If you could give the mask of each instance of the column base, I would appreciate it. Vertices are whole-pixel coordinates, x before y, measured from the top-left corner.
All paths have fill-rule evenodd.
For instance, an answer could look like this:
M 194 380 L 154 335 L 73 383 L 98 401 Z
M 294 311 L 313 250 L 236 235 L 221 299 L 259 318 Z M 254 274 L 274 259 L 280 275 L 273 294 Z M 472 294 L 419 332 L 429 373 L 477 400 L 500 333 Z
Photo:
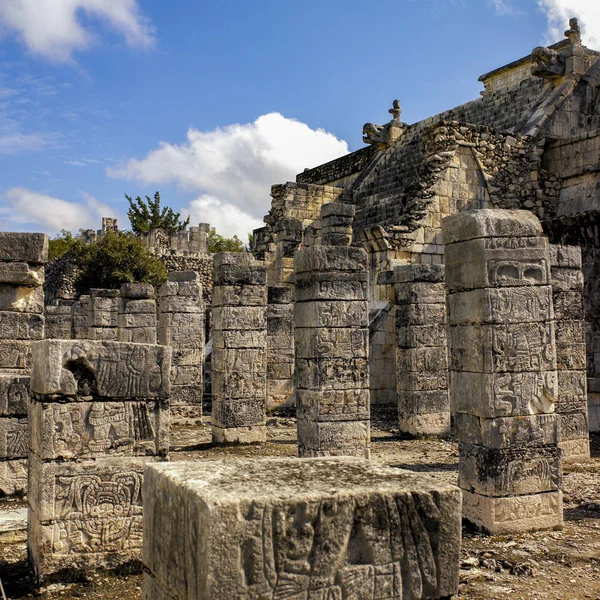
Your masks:
M 568 463 L 583 462 L 591 460 L 589 438 L 581 438 L 583 439 L 569 440 L 559 442 L 558 446 L 562 451 L 562 459 L 563 463 Z
M 416 437 L 432 437 L 447 438 L 451 435 L 450 413 L 448 412 L 425 414 L 416 414 L 408 416 L 399 416 L 399 431 Z
M 262 443 L 266 442 L 266 425 L 253 425 L 245 427 L 225 428 L 221 428 L 213 425 L 212 430 L 212 441 L 216 444 L 241 444 Z

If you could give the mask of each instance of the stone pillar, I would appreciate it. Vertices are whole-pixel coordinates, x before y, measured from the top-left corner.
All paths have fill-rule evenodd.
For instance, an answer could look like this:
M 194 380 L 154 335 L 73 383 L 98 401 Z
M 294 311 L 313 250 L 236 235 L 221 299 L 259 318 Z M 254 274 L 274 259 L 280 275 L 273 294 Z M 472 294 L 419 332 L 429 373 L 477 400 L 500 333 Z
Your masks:
M 528 211 L 478 210 L 452 215 L 443 220 L 445 247 L 452 404 L 454 408 L 456 437 L 459 442 L 459 485 L 463 490 L 463 517 L 492 533 L 509 533 L 561 527 L 563 520 L 561 483 L 562 469 L 555 409 L 558 396 L 549 245 L 537 218 Z
M 279 408 L 294 408 L 294 336 L 293 322 L 294 316 L 293 289 L 288 287 L 268 287 L 267 321 L 267 410 L 273 410 Z
M 198 252 L 201 254 L 209 254 L 209 247 L 210 224 L 206 223 L 199 223 L 198 229 L 199 231 L 199 248 Z
M 126 283 L 121 286 L 118 320 L 118 341 L 128 342 L 157 344 L 157 312 L 153 286 L 149 284 Z
M 214 443 L 249 443 L 266 441 L 266 401 L 267 361 L 266 306 L 267 302 L 266 267 L 249 254 L 223 252 L 214 257 L 214 282 L 212 302 L 212 339 L 213 343 L 212 364 L 212 383 L 213 393 L 212 416 L 212 433 Z
M 308 457 L 336 455 L 369 456 L 370 437 L 369 369 L 368 354 L 369 336 L 368 311 L 367 254 L 362 248 L 349 247 L 354 206 L 340 203 L 331 203 L 322 207 L 322 245 L 302 248 L 295 254 L 296 301 L 294 315 L 294 328 L 296 365 L 295 372 L 299 455 Z
M 556 329 L 556 346 L 558 377 L 558 403 L 556 409 L 558 416 L 559 442 L 564 462 L 573 462 L 590 459 L 589 434 L 587 399 L 586 353 L 583 304 L 583 280 L 581 250 L 578 246 L 551 245 L 550 250 L 554 314 Z
M 170 346 L 173 351 L 171 378 L 171 413 L 180 417 L 198 419 L 202 417 L 203 386 L 202 370 L 204 361 L 205 343 L 205 306 L 202 296 L 202 287 L 199 281 L 199 274 L 194 271 L 169 273 L 169 281 L 163 284 L 160 291 L 158 340 L 160 344 Z
M 71 331 L 72 339 L 88 339 L 88 316 L 90 299 L 90 295 L 82 295 L 71 307 Z
M 396 312 L 396 382 L 398 401 L 399 431 L 415 436 L 435 436 L 444 437 L 450 435 L 450 405 L 448 387 L 447 331 L 444 278 L 444 267 L 440 265 L 409 264 L 396 267 L 394 271 Z
M 62 340 L 44 340 L 34 344 L 29 411 L 31 450 L 29 455 L 28 524 L 28 549 L 38 580 L 63 569 L 112 568 L 140 557 L 142 541 L 142 480 L 146 464 L 167 459 L 169 444 L 169 375 L 171 350 L 162 346 L 104 341 Z
M 198 254 L 200 250 L 200 232 L 198 227 L 189 227 L 189 241 L 188 248 L 189 252 L 194 254 Z
M 88 304 L 88 338 L 91 340 L 98 340 L 117 341 L 118 335 L 119 289 L 102 289 L 92 288 L 90 291 L 90 298 Z
M 0 495 L 24 494 L 27 490 L 27 477 L 28 435 L 27 406 L 29 395 L 29 377 L 31 365 L 31 341 L 44 339 L 44 265 L 47 261 L 48 243 L 46 235 L 33 233 L 14 233 L 0 232 Z
M 48 339 L 71 339 L 71 305 L 50 305 L 45 307 L 45 337 Z

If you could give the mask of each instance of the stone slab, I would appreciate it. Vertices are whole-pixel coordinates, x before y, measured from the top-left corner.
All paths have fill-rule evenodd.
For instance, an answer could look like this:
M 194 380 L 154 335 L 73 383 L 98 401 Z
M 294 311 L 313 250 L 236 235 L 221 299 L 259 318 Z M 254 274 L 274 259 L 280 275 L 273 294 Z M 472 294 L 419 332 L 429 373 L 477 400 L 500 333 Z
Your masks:
M 369 377 L 368 360 L 364 358 L 353 358 L 349 359 L 335 358 L 326 358 L 322 359 L 296 359 L 296 386 L 298 390 L 304 389 L 311 390 L 334 390 L 369 389 Z
M 308 328 L 335 327 L 364 327 L 368 320 L 368 302 L 360 300 L 356 301 L 332 300 L 330 301 L 323 301 L 299 302 L 295 304 L 294 311 L 294 320 L 297 330 L 300 326 Z
M 30 376 L 17 372 L 11 373 L 0 373 L 0 417 L 15 416 L 27 416 L 27 407 L 30 394 L 29 392 Z
M 42 286 L 33 287 L 25 286 L 16 287 L 10 284 L 0 284 L 0 311 L 9 311 L 23 313 L 28 313 L 43 314 L 44 310 L 44 292 Z
M 586 462 L 590 460 L 590 445 L 589 438 L 584 438 L 559 442 L 558 445 L 562 452 L 562 457 L 563 463 L 571 463 Z
M 296 391 L 297 403 L 297 419 L 327 421 L 366 420 L 370 419 L 370 393 L 368 389 L 360 389 L 358 390 L 334 390 L 330 391 L 300 390 Z
M 268 459 L 253 461 L 208 461 L 199 472 L 197 464 L 179 463 L 149 468 L 144 479 L 144 564 L 152 581 L 144 583 L 144 599 L 158 598 L 153 590 L 160 589 L 163 598 L 206 598 L 228 600 L 233 598 L 364 599 L 441 598 L 457 594 L 461 528 L 459 490 L 428 477 L 351 458 L 331 459 Z
M 266 306 L 264 307 L 214 307 L 212 310 L 212 326 L 213 330 L 262 330 L 266 328 Z
M 6 510 L 0 510 L 0 534 L 26 531 L 27 527 L 27 508 L 18 508 L 20 509 Z
M 9 284 L 15 286 L 28 286 L 33 287 L 42 286 L 44 282 L 45 268 L 39 265 L 29 264 L 26 262 L 2 262 L 0 265 L 0 284 Z
M 212 410 L 212 420 L 214 426 L 224 428 L 241 428 L 246 426 L 265 425 L 265 394 L 261 397 L 247 398 L 213 397 Z
M 471 493 L 463 490 L 463 517 L 467 520 L 491 534 L 515 534 L 541 530 L 562 529 L 563 521 L 563 512 L 562 491 L 514 497 L 493 498 Z
M 28 479 L 28 463 L 27 459 L 13 459 L 11 460 L 0 460 L 0 492 L 5 495 L 9 496 L 14 495 L 23 495 L 27 493 L 28 489 L 27 481 Z
M 238 427 L 220 427 L 214 424 L 212 425 L 212 441 L 216 444 L 241 444 L 266 443 L 266 425 L 249 425 Z
M 345 328 L 341 327 L 302 328 L 298 327 L 295 332 L 295 354 L 297 358 L 367 358 L 369 351 L 369 331 L 367 327 L 349 327 Z
M 169 376 L 171 360 L 171 349 L 165 346 L 104 341 L 70 340 L 45 340 L 33 343 L 35 356 L 31 377 L 31 392 L 46 396 L 59 395 L 73 397 L 78 396 L 78 385 L 74 375 L 75 371 L 83 369 L 91 375 L 99 397 L 123 399 L 130 398 L 137 399 L 168 398 L 170 389 Z
M 297 418 L 298 448 L 299 456 L 304 457 L 345 456 L 354 456 L 369 458 L 370 454 L 370 422 L 357 420 L 347 421 L 316 421 Z
M 29 370 L 32 365 L 32 342 L 21 340 L 6 340 L 0 339 L 0 369 L 16 369 Z
M 362 248 L 352 247 L 328 246 L 314 246 L 307 248 L 302 248 L 295 253 L 294 258 L 294 272 L 301 273 L 314 271 L 318 272 L 327 271 L 356 271 L 363 272 L 367 267 L 367 254 Z
M 295 273 L 295 289 L 296 301 L 325 300 L 368 300 L 368 274 L 364 272 L 328 271 L 321 272 Z
M 0 261 L 8 261 L 34 263 L 46 263 L 48 260 L 48 239 L 47 235 L 40 233 L 4 232 L 0 232 Z
M 0 420 L 0 460 L 11 459 L 27 459 L 29 448 L 29 431 L 27 418 L 23 417 L 2 417 Z
M 263 306 L 267 304 L 267 288 L 263 285 L 219 285 L 214 287 L 213 291 L 212 302 L 214 307 L 219 306 Z
M 422 414 L 404 414 L 399 411 L 399 431 L 418 438 L 423 437 L 432 437 L 441 438 L 450 437 L 451 431 L 450 410 L 441 412 Z

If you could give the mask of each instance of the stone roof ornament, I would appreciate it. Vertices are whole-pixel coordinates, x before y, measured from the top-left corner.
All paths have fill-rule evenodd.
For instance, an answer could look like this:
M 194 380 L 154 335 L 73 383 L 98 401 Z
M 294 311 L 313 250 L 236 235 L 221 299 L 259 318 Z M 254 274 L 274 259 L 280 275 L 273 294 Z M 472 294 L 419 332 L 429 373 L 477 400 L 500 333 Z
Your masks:
M 363 142 L 367 144 L 377 145 L 380 150 L 384 150 L 398 140 L 401 136 L 406 125 L 400 121 L 401 110 L 400 101 L 395 99 L 392 106 L 388 111 L 394 118 L 386 125 L 380 125 L 373 123 L 366 123 L 363 127 Z
M 571 18 L 569 22 L 569 28 L 564 34 L 569 40 L 573 45 L 582 45 L 581 30 L 577 18 Z
M 393 105 L 392 108 L 388 111 L 393 117 L 393 121 L 395 122 L 399 122 L 400 116 L 402 111 L 401 110 L 400 102 L 397 98 L 393 101 Z

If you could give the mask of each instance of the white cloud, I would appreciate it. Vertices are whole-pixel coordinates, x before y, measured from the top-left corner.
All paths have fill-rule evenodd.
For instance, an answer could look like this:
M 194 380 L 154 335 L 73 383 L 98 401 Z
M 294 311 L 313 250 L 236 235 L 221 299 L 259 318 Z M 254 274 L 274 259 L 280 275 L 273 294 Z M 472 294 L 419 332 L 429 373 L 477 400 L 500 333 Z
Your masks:
M 600 49 L 600 2 L 596 0 L 538 0 L 539 7 L 546 13 L 548 20 L 548 28 L 546 36 L 546 43 L 553 43 L 563 39 L 563 33 L 568 27 L 568 22 L 571 17 L 578 17 L 580 26 L 582 30 L 583 43 L 587 46 L 596 49 Z
M 488 5 L 495 11 L 498 16 L 511 16 L 520 15 L 524 14 L 518 7 L 513 0 L 488 0 Z
M 5 29 L 15 31 L 21 40 L 31 52 L 58 62 L 71 62 L 73 52 L 87 49 L 98 41 L 98 36 L 93 29 L 90 20 L 100 22 L 108 28 L 122 35 L 129 46 L 145 48 L 151 46 L 154 40 L 154 29 L 149 22 L 141 13 L 137 0 L 0 0 L 0 23 Z
M 107 169 L 109 177 L 138 181 L 148 184 L 161 184 L 174 183 L 183 190 L 200 193 L 200 197 L 190 203 L 189 211 L 198 211 L 201 222 L 224 223 L 217 231 L 227 235 L 240 230 L 245 220 L 253 223 L 244 228 L 244 233 L 261 224 L 262 218 L 270 209 L 270 188 L 272 184 L 293 181 L 297 173 L 348 153 L 348 143 L 321 129 L 313 130 L 306 124 L 284 117 L 278 113 L 269 113 L 248 124 L 236 124 L 206 132 L 190 129 L 187 134 L 187 142 L 179 145 L 161 141 L 158 148 L 150 151 L 144 159 L 130 159 L 123 165 Z M 212 215 L 212 221 L 200 215 L 208 213 Z
M 65 229 L 76 232 L 81 228 L 86 229 L 90 228 L 95 229 L 100 228 L 101 217 L 113 215 L 115 211 L 110 207 L 101 203 L 92 196 L 82 191 L 83 202 L 71 202 L 56 198 L 21 187 L 15 187 L 4 192 L 0 204 L 0 226 L 5 230 L 10 228 L 25 229 L 35 228 L 53 234 Z
M 45 135 L 40 133 L 26 134 L 18 131 L 9 133 L 1 131 L 2 120 L 0 117 L 0 154 L 12 154 L 24 151 L 39 151 L 51 145 L 51 140 Z

